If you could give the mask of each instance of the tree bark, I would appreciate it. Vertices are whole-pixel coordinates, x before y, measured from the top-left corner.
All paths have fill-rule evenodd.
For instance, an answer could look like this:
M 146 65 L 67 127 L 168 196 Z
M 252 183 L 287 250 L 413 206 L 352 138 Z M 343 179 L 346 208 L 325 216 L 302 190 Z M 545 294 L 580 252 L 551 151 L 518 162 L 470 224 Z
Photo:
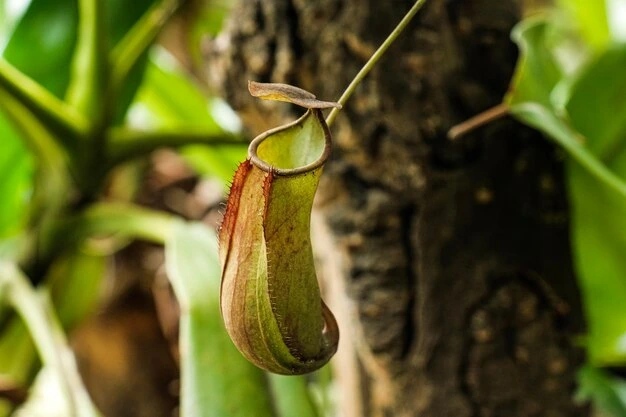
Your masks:
M 336 362 L 339 380 L 348 394 L 343 394 L 345 416 L 446 417 L 587 416 L 590 411 L 572 402 L 576 370 L 583 353 L 574 346 L 574 336 L 582 332 L 583 318 L 570 254 L 568 210 L 562 175 L 561 153 L 537 133 L 509 119 L 494 122 L 453 143 L 446 138 L 448 128 L 500 102 L 510 80 L 517 52 L 508 35 L 522 13 L 519 0 L 431 0 L 360 87 L 333 126 L 335 149 L 322 179 L 315 216 L 330 235 L 318 237 L 323 274 L 338 309 L 348 313 L 348 320 L 340 313 L 344 351 Z M 283 104 L 261 102 L 248 96 L 245 81 L 284 82 L 310 90 L 322 99 L 336 99 L 355 74 L 411 6 L 410 0 L 247 0 L 239 3 L 226 33 L 211 43 L 208 49 L 209 76 L 254 134 L 292 119 L 299 110 Z

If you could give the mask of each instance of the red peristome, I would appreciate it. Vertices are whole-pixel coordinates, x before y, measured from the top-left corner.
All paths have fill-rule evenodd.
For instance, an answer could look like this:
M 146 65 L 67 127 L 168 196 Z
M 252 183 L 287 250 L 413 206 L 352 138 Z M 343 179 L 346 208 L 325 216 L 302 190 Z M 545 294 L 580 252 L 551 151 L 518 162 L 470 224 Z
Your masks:
M 252 168 L 252 163 L 248 159 L 239 164 L 235 172 L 227 201 L 226 208 L 219 230 L 218 240 L 219 244 L 219 252 L 222 269 L 226 264 L 228 255 L 230 251 L 231 242 L 234 228 L 236 224 L 242 190 L 246 179 Z
M 270 193 L 272 184 L 274 178 L 274 174 L 271 170 L 270 172 L 266 174 L 264 179 L 262 188 L 263 192 L 264 204 L 263 217 L 263 221 L 265 221 L 268 206 L 270 197 Z

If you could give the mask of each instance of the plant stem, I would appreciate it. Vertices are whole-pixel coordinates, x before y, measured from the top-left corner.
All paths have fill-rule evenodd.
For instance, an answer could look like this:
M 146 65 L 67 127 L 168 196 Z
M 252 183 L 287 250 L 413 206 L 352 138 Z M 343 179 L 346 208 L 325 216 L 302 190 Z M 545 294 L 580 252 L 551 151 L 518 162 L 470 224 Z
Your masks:
M 93 199 L 102 186 L 104 176 L 101 167 L 106 151 L 106 144 L 104 132 L 104 127 L 110 124 L 109 116 L 110 110 L 107 106 L 106 95 L 108 90 L 109 72 L 107 30 L 104 15 L 106 1 L 98 0 L 77 0 L 79 14 L 76 41 L 71 64 L 71 76 L 64 100 L 89 120 L 90 124 L 85 140 L 81 142 L 77 152 L 74 169 L 78 188 L 86 200 Z
M 100 415 L 93 405 L 82 383 L 73 357 L 47 297 L 37 293 L 25 275 L 12 263 L 0 263 L 0 293 L 15 309 L 21 317 L 28 329 L 44 365 L 54 373 L 58 379 L 61 391 L 64 397 L 71 416 L 78 417 L 96 417 Z
M 526 124 L 544 133 L 549 136 L 558 144 L 578 163 L 602 183 L 611 188 L 626 199 L 626 183 L 623 179 L 610 169 L 596 156 L 589 152 L 583 144 L 585 140 L 576 130 L 571 127 L 569 123 L 556 115 L 551 111 L 542 105 L 535 103 L 529 102 L 516 105 L 511 107 L 511 113 Z
M 0 57 L 0 88 L 26 108 L 51 132 L 56 134 L 57 139 L 64 147 L 72 149 L 88 128 L 88 121 L 84 117 L 68 104 L 60 100 L 36 82 L 22 73 L 7 61 Z
M 355 90 L 358 85 L 367 75 L 387 50 L 391 44 L 395 41 L 400 34 L 406 27 L 415 15 L 422 7 L 425 4 L 426 0 L 417 0 L 413 6 L 380 46 L 361 69 L 346 89 L 338 101 L 339 104 L 343 107 Z M 341 108 L 334 108 L 326 119 L 327 126 L 331 126 Z
M 104 116 L 104 100 L 108 77 L 108 58 L 103 13 L 103 2 L 99 0 L 78 0 L 79 12 L 77 42 L 73 57 L 71 79 L 66 96 L 66 101 L 92 122 L 94 128 L 99 128 Z
M 19 256 L 26 264 L 38 263 L 37 248 L 51 230 L 52 225 L 66 204 L 65 199 L 68 193 L 70 179 L 66 167 L 66 154 L 59 144 L 37 117 L 24 105 L 5 91 L 0 86 L 0 108 L 5 111 L 9 119 L 22 134 L 20 136 L 33 153 L 37 159 L 38 169 L 35 176 L 35 183 L 29 211 L 29 231 L 26 245 L 22 247 Z
M 451 140 L 455 140 L 464 135 L 480 127 L 503 117 L 509 114 L 510 110 L 507 104 L 503 103 L 499 104 L 484 111 L 463 122 L 452 127 L 448 132 L 448 138 Z
M 204 129 L 186 129 L 146 131 L 142 131 L 123 128 L 114 128 L 109 131 L 109 138 L 108 161 L 111 165 L 115 165 L 133 158 L 144 155 L 158 148 L 167 147 L 176 148 L 192 144 L 219 145 L 242 145 L 247 144 L 241 137 L 224 132 L 211 132 Z
M 115 100 L 128 76 L 139 61 L 141 56 L 147 51 L 161 31 L 172 15 L 176 12 L 183 2 L 183 0 L 164 0 L 157 3 L 148 10 L 112 51 L 110 60 L 112 64 L 111 77 L 111 87 L 113 91 L 109 99 Z
M 176 217 L 164 212 L 157 211 L 125 203 L 98 203 L 91 206 L 83 212 L 69 219 L 57 224 L 57 228 L 48 241 L 44 242 L 42 253 L 51 258 L 57 251 L 65 249 L 69 246 L 79 244 L 86 239 L 98 236 L 112 236 L 128 238 L 135 238 L 163 245 L 170 235 L 173 224 L 176 220 Z

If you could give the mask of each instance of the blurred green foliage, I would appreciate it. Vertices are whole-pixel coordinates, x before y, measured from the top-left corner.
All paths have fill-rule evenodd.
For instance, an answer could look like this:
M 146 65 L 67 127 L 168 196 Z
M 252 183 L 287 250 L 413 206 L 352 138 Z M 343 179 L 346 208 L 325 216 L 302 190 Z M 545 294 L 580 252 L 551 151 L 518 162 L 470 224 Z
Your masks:
M 101 191 L 111 172 L 122 163 L 133 163 L 130 158 L 144 157 L 157 147 L 170 145 L 179 149 L 201 175 L 212 176 L 226 185 L 240 160 L 246 157 L 243 142 L 232 142 L 238 133 L 238 121 L 226 104 L 211 96 L 167 53 L 151 44 L 180 2 L 176 0 L 105 0 L 31 0 L 21 15 L 8 16 L 0 6 L 0 33 L 7 40 L 0 67 L 0 95 L 5 98 L 1 104 L 0 192 L 5 196 L 0 214 L 0 376 L 13 383 L 27 385 L 38 375 L 33 396 L 19 415 L 93 415 L 79 380 L 72 379 L 72 363 L 49 365 L 54 352 L 67 350 L 64 338 L 59 336 L 53 317 L 66 329 L 74 327 L 97 306 L 108 264 L 107 253 L 99 253 L 87 244 L 89 238 L 103 235 L 113 239 L 144 239 L 167 246 L 168 268 L 181 304 L 185 306 L 181 320 L 183 416 L 294 416 L 294 410 L 274 406 L 275 398 L 290 397 L 290 405 L 311 416 L 318 415 L 318 405 L 311 400 L 307 380 L 300 378 L 295 385 L 270 385 L 264 373 L 245 361 L 233 346 L 223 328 L 218 308 L 219 280 L 215 235 L 204 225 L 187 223 L 170 215 L 132 205 L 132 193 L 116 193 L 129 199 L 109 203 Z M 192 25 L 190 39 L 197 44 L 203 32 L 217 33 L 229 9 L 226 3 L 206 3 Z M 24 286 L 23 273 L 9 274 L 18 264 L 33 272 L 32 280 L 51 296 L 55 308 L 44 317 L 34 287 Z M 49 384 L 61 389 L 52 396 L 64 396 L 65 381 L 74 387 L 75 401 L 50 402 Z M 0 416 L 8 415 L 13 407 L 0 399 Z M 133 173 L 124 183 L 140 180 L 134 169 L 117 171 Z M 19 317 L 8 313 L 7 305 L 26 313 Z M 198 44 L 190 53 L 201 65 Z M 34 92 L 27 91 L 32 81 L 44 88 Z M 40 372 L 37 352 L 46 367 Z M 231 123 L 217 123 L 222 118 Z
M 231 126 L 223 126 L 218 122 L 220 109 L 227 107 L 224 111 L 228 112 L 228 107 L 215 97 L 207 98 L 197 84 L 187 77 L 171 55 L 157 47 L 152 54 L 144 76 L 145 80 L 137 93 L 134 106 L 131 110 L 140 113 L 138 124 L 155 128 L 203 129 L 209 132 L 218 133 Z M 239 162 L 245 159 L 247 147 L 242 144 L 228 145 L 217 148 L 210 148 L 192 145 L 182 150 L 182 154 L 197 172 L 203 175 L 215 177 L 225 184 L 229 183 Z M 214 116 L 207 118 L 207 112 Z
M 579 375 L 584 398 L 594 400 L 604 411 L 620 417 L 626 416 L 626 398 L 623 394 L 623 380 L 605 377 L 605 373 L 593 367 L 626 365 L 626 218 L 626 47 L 610 30 L 606 2 L 571 1 L 562 0 L 563 12 L 553 12 L 521 22 L 514 30 L 513 37 L 520 47 L 521 53 L 515 76 L 505 100 L 514 116 L 541 131 L 563 148 L 570 156 L 566 162 L 566 173 L 570 204 L 572 248 L 587 321 L 588 330 L 583 339 L 588 355 L 589 364 Z M 622 24 L 626 24 L 626 16 L 621 16 Z
M 598 408 L 613 416 L 626 416 L 626 382 L 622 379 L 612 376 L 607 372 L 601 370 L 590 366 L 583 366 L 578 373 L 578 378 L 580 386 L 577 396 L 579 401 L 584 401 L 593 400 Z
M 521 23 L 513 33 L 522 53 L 507 101 L 513 115 L 543 132 L 571 155 L 566 164 L 571 210 L 572 248 L 589 327 L 584 339 L 590 363 L 579 373 L 582 400 L 592 399 L 598 407 L 615 416 L 626 416 L 625 382 L 598 368 L 604 366 L 626 366 L 626 239 L 626 49 L 609 23 L 606 1 L 559 0 L 560 11 Z M 250 401 L 257 415 L 316 416 L 329 411 L 310 399 L 310 380 L 271 378 L 271 387 L 260 372 L 246 364 L 221 333 L 215 302 L 217 279 L 216 259 L 200 255 L 215 252 L 213 232 L 200 226 L 162 220 L 161 214 L 154 216 L 120 206 L 101 211 L 107 218 L 88 211 L 91 206 L 73 206 L 81 193 L 77 168 L 67 168 L 80 153 L 64 148 L 68 143 L 43 120 L 30 130 L 16 122 L 15 109 L 37 119 L 6 84 L 0 84 L 3 110 L 0 114 L 0 196 L 0 260 L 28 265 L 46 230 L 54 230 L 56 218 L 84 227 L 81 239 L 95 231 L 156 240 L 169 248 L 168 268 L 175 279 L 176 292 L 190 307 L 183 317 L 184 343 L 193 343 L 192 362 L 183 362 L 183 402 L 193 417 L 205 415 L 231 417 L 245 414 L 244 406 Z M 111 120 L 85 136 L 82 150 L 90 149 L 89 138 L 106 138 L 113 125 L 150 130 L 173 129 L 183 138 L 189 129 L 193 130 L 196 144 L 198 130 L 209 136 L 232 134 L 231 128 L 219 123 L 225 104 L 209 95 L 159 48 L 141 50 L 113 103 Z M 8 16 L 3 3 L 0 8 L 0 42 L 6 41 L 1 58 L 61 100 L 65 99 L 72 76 L 80 30 L 81 5 L 90 0 L 31 0 L 21 16 Z M 95 307 L 107 264 L 106 257 L 84 253 L 81 240 L 58 252 L 50 259 L 40 285 L 48 288 L 62 326 L 72 327 Z M 0 307 L 0 374 L 16 382 L 28 384 L 38 370 L 37 352 L 24 323 Z M 50 216 L 45 215 L 46 205 L 35 201 L 41 193 L 37 180 L 45 165 L 26 137 L 39 129 L 54 139 L 54 151 L 63 157 L 59 168 L 73 181 L 58 197 L 62 206 Z M 189 145 L 180 151 L 199 173 L 227 183 L 246 150 L 241 144 Z M 108 53 L 118 46 L 149 8 L 163 3 L 151 0 L 106 0 L 102 37 Z M 229 8 L 208 4 L 191 29 L 190 40 L 196 44 L 203 33 L 217 33 Z M 205 354 L 220 355 L 220 364 L 230 363 L 239 373 L 215 372 L 215 358 Z M 102 197 L 98 189 L 85 201 L 97 204 Z M 0 417 L 9 414 L 10 406 L 0 401 Z M 190 52 L 197 66 L 202 62 L 198 48 Z M 96 115 L 81 114 L 88 122 Z M 199 297 L 204 291 L 214 296 Z M 155 147 L 147 144 L 146 153 Z M 188 250 L 175 250 L 182 245 Z
M 181 308 L 180 329 L 181 339 L 188 341 L 186 352 L 190 360 L 183 363 L 181 389 L 188 394 L 181 398 L 181 416 L 216 416 L 245 417 L 249 416 L 268 417 L 274 416 L 269 387 L 265 382 L 264 372 L 253 366 L 236 350 L 224 328 L 221 317 L 219 303 L 221 272 L 217 255 L 217 237 L 200 224 L 188 224 L 177 222 L 166 244 L 166 268 Z M 236 401 L 233 392 L 238 392 Z M 208 369 L 212 372 L 201 372 Z
M 24 226 L 26 210 L 23 209 L 28 205 L 31 192 L 33 169 L 32 159 L 14 129 L 4 115 L 0 113 L 0 136 L 2 140 L 2 151 L 0 155 L 0 195 L 4 196 L 3 203 L 0 207 L 0 239 L 7 238 L 18 233 Z

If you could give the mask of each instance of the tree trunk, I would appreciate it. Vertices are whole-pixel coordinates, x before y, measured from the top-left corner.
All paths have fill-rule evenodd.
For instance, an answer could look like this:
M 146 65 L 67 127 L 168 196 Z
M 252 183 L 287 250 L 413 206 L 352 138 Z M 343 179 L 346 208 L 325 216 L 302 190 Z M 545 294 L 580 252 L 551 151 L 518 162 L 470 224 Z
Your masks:
M 446 138 L 449 127 L 500 102 L 510 80 L 518 51 L 508 38 L 511 28 L 521 17 L 521 3 L 513 0 L 431 0 L 360 87 L 333 126 L 335 148 L 321 183 L 315 215 L 322 274 L 340 317 L 343 343 L 335 365 L 342 390 L 343 416 L 444 417 L 587 416 L 589 410 L 574 403 L 575 372 L 583 357 L 572 337 L 582 331 L 581 306 L 573 273 L 568 231 L 569 222 L 560 152 L 535 132 L 507 118 L 483 127 L 454 143 Z M 285 104 L 261 102 L 248 96 L 245 80 L 284 82 L 310 90 L 322 99 L 336 99 L 364 63 L 411 6 L 411 0 L 245 0 L 237 7 L 226 35 L 214 40 L 209 47 L 209 77 L 241 115 L 253 135 L 282 123 L 301 111 Z

